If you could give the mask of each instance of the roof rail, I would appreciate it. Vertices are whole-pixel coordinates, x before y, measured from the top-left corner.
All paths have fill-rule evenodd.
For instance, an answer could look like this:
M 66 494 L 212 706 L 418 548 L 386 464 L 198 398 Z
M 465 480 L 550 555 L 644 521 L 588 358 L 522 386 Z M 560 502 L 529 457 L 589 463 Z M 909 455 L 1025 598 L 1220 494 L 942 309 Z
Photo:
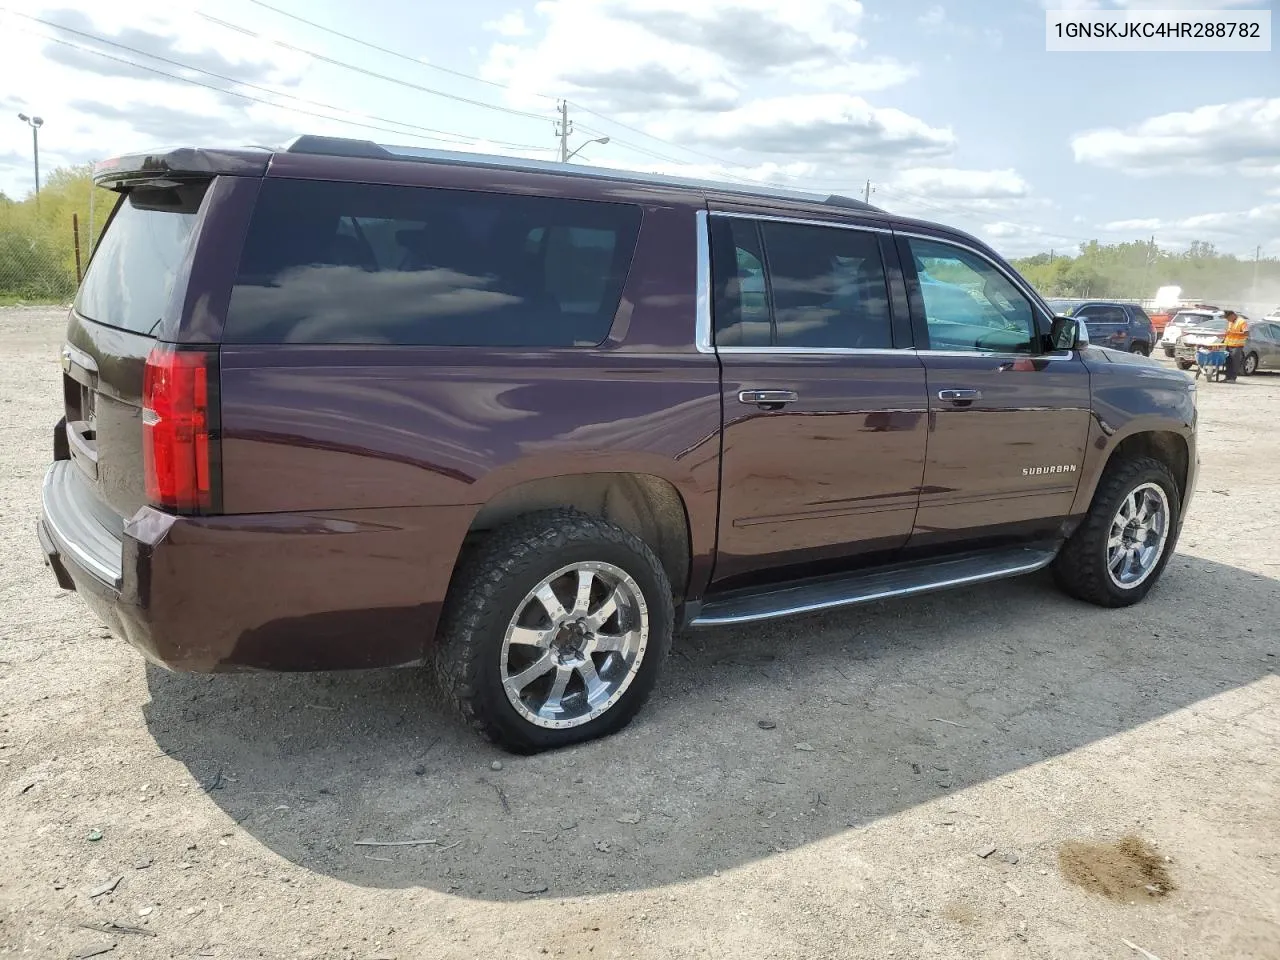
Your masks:
M 828 195 L 765 185 L 754 186 L 574 164 L 570 164 L 517 157 L 379 144 L 372 141 L 324 136 L 302 135 L 288 142 L 280 149 L 287 153 L 375 159 L 397 160 L 451 165 L 488 167 L 510 171 L 541 172 L 585 178 L 610 180 L 649 185 L 679 187 L 710 192 L 829 205 L 871 212 L 881 212 L 878 208 L 853 198 L 834 194 Z

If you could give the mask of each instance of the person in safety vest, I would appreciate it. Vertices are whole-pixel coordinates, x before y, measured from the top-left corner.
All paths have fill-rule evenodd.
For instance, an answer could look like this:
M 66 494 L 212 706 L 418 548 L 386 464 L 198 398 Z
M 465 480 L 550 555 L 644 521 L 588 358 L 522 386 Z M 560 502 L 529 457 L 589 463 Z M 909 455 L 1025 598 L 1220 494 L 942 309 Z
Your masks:
M 1236 382 L 1239 372 L 1243 369 L 1244 359 L 1244 348 L 1247 342 L 1248 326 L 1246 319 L 1239 317 L 1234 311 L 1228 310 L 1223 314 L 1228 323 L 1225 339 L 1225 346 L 1227 351 L 1226 382 Z

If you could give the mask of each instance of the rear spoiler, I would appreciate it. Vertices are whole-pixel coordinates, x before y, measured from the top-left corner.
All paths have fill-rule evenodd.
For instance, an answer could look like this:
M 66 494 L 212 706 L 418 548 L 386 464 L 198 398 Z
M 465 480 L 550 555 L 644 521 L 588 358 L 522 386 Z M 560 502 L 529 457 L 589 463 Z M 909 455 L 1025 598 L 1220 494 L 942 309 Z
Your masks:
M 194 179 L 204 179 L 219 175 L 263 176 L 273 153 L 269 148 L 256 148 L 236 149 L 179 148 L 114 157 L 95 164 L 93 171 L 93 182 L 108 189 L 121 190 L 140 185 L 169 186 Z

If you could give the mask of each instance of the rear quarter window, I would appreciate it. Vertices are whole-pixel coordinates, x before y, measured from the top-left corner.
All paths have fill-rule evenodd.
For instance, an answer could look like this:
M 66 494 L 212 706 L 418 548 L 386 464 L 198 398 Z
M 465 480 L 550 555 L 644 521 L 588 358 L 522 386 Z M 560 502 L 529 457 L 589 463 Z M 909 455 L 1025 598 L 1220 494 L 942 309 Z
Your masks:
M 199 212 L 208 184 L 194 184 L 171 188 L 137 187 L 121 198 L 94 253 L 74 304 L 75 311 L 89 320 L 142 334 L 151 334 L 158 328 L 177 286 L 183 279 Z
M 635 205 L 401 186 L 267 179 L 251 221 L 229 309 L 224 342 L 337 344 L 348 343 L 460 346 L 588 346 L 603 342 L 613 321 L 636 243 L 642 211 Z

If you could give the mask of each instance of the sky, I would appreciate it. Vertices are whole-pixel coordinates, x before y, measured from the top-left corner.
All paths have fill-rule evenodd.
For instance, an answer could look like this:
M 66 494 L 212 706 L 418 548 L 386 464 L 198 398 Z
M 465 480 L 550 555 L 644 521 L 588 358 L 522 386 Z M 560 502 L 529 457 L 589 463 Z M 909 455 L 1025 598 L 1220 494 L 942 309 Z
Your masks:
M 0 12 L 0 126 L 0 191 L 19 198 L 32 190 L 32 133 L 16 114 L 40 115 L 41 171 L 152 145 L 276 145 L 299 133 L 321 133 L 403 144 L 555 159 L 557 100 L 567 99 L 577 162 L 862 196 L 870 180 L 873 205 L 954 225 L 978 234 L 1007 256 L 1074 250 L 1082 241 L 1148 240 L 1175 250 L 1201 239 L 1239 256 L 1280 256 L 1280 48 L 1268 53 L 1046 53 L 1044 3 L 1056 8 L 1119 9 L 1136 7 L 1275 10 L 1276 0 L 662 0 L 361 0 L 181 0 L 160 5 L 129 0 L 11 0 Z

